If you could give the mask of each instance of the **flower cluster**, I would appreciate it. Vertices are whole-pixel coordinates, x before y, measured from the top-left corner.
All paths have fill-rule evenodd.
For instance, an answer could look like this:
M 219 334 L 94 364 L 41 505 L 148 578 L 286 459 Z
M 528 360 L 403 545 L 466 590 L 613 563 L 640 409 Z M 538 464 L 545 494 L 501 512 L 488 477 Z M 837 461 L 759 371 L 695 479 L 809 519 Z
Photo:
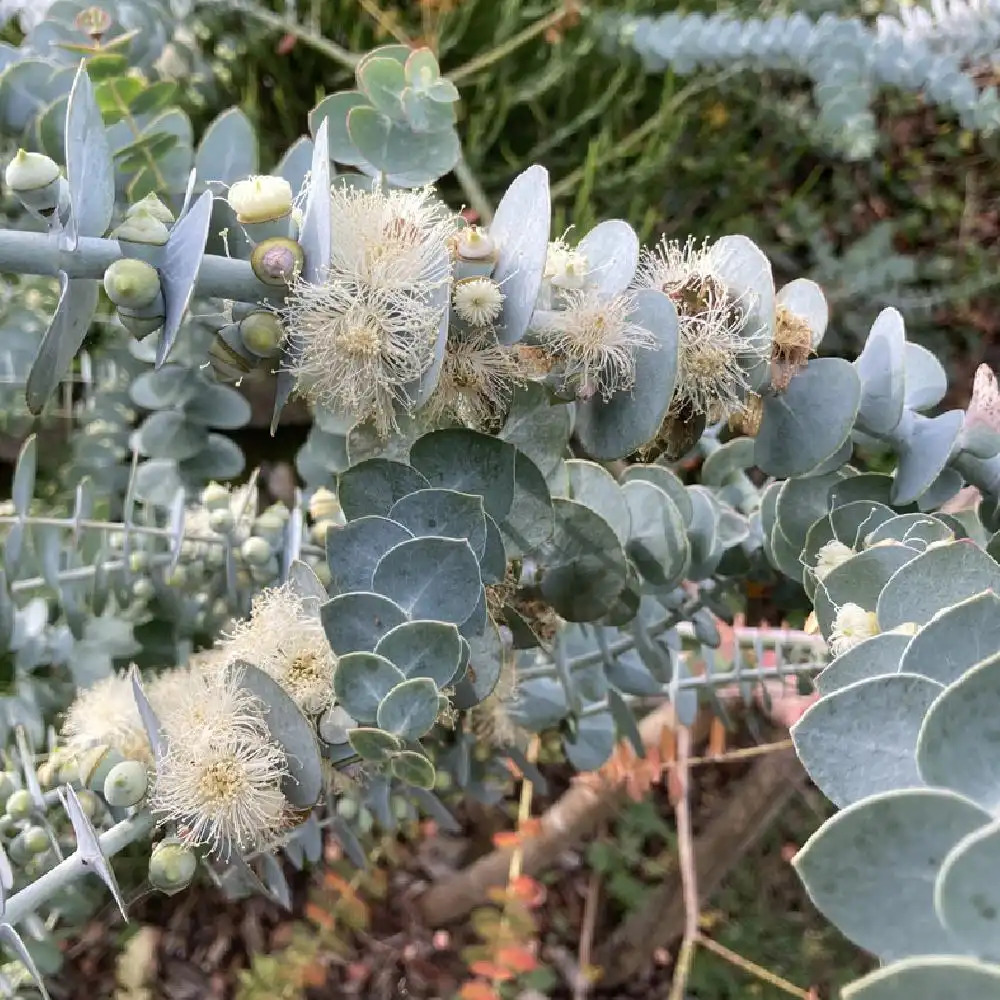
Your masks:
M 383 436 L 397 425 L 396 407 L 412 408 L 412 386 L 432 367 L 450 280 L 450 259 L 446 242 L 455 225 L 449 212 L 427 189 L 416 191 L 369 191 L 335 185 L 331 194 L 331 229 L 333 236 L 329 266 L 321 282 L 313 283 L 297 277 L 281 315 L 290 338 L 292 361 L 289 370 L 295 375 L 297 389 L 304 397 L 360 422 L 371 420 Z

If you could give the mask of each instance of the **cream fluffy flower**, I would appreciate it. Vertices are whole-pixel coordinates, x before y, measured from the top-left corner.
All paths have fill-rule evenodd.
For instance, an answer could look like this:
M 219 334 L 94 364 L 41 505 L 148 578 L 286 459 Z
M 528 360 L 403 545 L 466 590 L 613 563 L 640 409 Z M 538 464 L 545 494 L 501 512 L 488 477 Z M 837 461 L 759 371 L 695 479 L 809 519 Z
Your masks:
M 597 394 L 608 400 L 616 391 L 630 389 L 634 385 L 636 368 L 636 348 L 654 348 L 657 342 L 650 332 L 629 319 L 635 306 L 630 294 L 608 296 L 591 289 L 566 292 L 563 309 L 537 315 L 535 329 L 542 347 L 563 363 L 563 377 L 566 382 L 575 386 L 579 398 L 589 398 Z
M 118 750 L 125 758 L 152 763 L 152 753 L 135 701 L 130 678 L 125 674 L 114 674 L 79 692 L 67 713 L 62 730 L 64 745 L 70 756 L 76 756 L 93 747 L 105 746 Z
M 867 611 L 855 603 L 846 603 L 837 612 L 831 632 L 829 643 L 830 649 L 834 656 L 840 656 L 866 639 L 878 634 L 879 630 L 876 613 Z
M 214 650 L 193 657 L 187 665 L 163 672 L 147 685 L 147 697 L 169 742 L 181 743 L 224 730 L 243 730 L 253 733 L 266 732 L 259 703 L 253 694 L 241 686 L 240 671 L 226 667 L 220 651 Z
M 249 619 L 237 623 L 233 632 L 219 648 L 229 662 L 240 660 L 253 664 L 273 678 L 306 713 L 313 714 L 321 712 L 333 702 L 333 677 L 336 661 L 318 617 L 309 613 L 300 597 L 287 585 L 262 591 L 254 600 Z
M 847 561 L 856 554 L 854 550 L 845 544 L 837 540 L 831 540 L 822 546 L 818 552 L 814 572 L 817 579 L 821 581 L 833 570 Z
M 281 783 L 287 772 L 285 753 L 264 734 L 237 728 L 223 728 L 212 734 L 204 732 L 197 738 L 172 740 L 159 765 L 151 801 L 152 808 L 162 821 L 176 824 L 179 840 L 190 845 L 206 845 L 213 854 L 226 857 L 235 849 L 242 851 L 251 850 L 268 844 L 282 831 L 287 819 L 287 803 L 281 790 Z
M 447 210 L 428 191 L 369 191 L 335 186 L 331 195 L 332 253 L 329 268 L 320 284 L 296 280 L 281 315 L 291 341 L 296 390 L 310 400 L 362 422 L 371 418 L 380 434 L 388 434 L 396 425 L 395 405 L 411 406 L 405 389 L 432 365 L 439 326 L 447 301 L 440 291 L 450 280 L 451 262 L 446 241 L 456 225 Z
M 504 296 L 498 284 L 489 278 L 479 277 L 464 279 L 455 283 L 452 300 L 456 314 L 464 321 L 476 327 L 488 326 L 500 317 Z
M 749 385 L 744 368 L 767 356 L 767 345 L 752 331 L 747 331 L 747 313 L 753 302 L 735 300 L 714 270 L 711 245 L 696 246 L 691 238 L 684 244 L 663 239 L 653 250 L 643 250 L 634 287 L 660 290 L 669 296 L 677 309 L 679 324 L 678 366 L 672 411 L 694 415 L 706 414 L 710 420 L 728 419 L 741 412 Z

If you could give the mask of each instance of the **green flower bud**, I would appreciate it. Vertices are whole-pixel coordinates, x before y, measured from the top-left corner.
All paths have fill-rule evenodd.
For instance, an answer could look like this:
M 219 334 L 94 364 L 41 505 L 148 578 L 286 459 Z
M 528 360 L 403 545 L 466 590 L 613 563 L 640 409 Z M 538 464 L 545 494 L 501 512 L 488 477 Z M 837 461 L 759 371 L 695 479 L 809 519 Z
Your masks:
M 50 759 L 39 765 L 36 772 L 39 783 L 42 788 L 47 790 L 55 786 L 58 782 L 58 776 L 59 766 L 57 761 Z
M 259 242 L 252 252 L 250 262 L 255 275 L 265 284 L 277 286 L 290 284 L 302 269 L 304 262 L 304 253 L 300 244 L 293 240 L 283 237 L 273 237 Z
M 157 218 L 148 210 L 138 210 L 130 215 L 111 233 L 111 237 L 123 242 L 145 245 L 160 246 L 165 245 L 169 237 L 169 232 L 165 224 Z
M 154 846 L 150 859 L 148 873 L 150 883 L 158 890 L 170 895 L 182 890 L 192 883 L 197 867 L 197 857 L 191 849 L 174 838 L 169 838 Z
M 17 788 L 16 776 L 7 771 L 0 772 L 0 803 L 6 803 L 10 796 Z
M 391 802 L 392 812 L 396 819 L 401 821 L 406 819 L 409 814 L 408 804 L 402 796 L 393 796 Z
M 263 565 L 250 567 L 250 575 L 252 580 L 259 584 L 266 584 L 271 582 L 278 576 L 279 568 L 276 557 L 272 557 L 267 563 Z
M 76 768 L 77 772 L 70 780 L 78 779 L 85 788 L 102 789 L 107 774 L 120 762 L 124 760 L 124 756 L 116 749 L 101 745 L 89 749 L 79 754 L 76 759 Z
M 252 177 L 232 184 L 228 192 L 227 201 L 236 214 L 238 221 L 244 224 L 260 223 L 280 219 L 290 214 L 292 209 L 293 195 L 291 186 L 285 178 L 278 176 L 262 175 Z
M 206 507 L 209 511 L 213 511 L 222 509 L 229 510 L 231 497 L 229 489 L 215 481 L 212 481 L 202 490 L 200 498 L 202 505 Z
M 146 213 L 166 225 L 172 224 L 175 220 L 174 213 L 153 193 L 151 193 L 128 208 L 126 212 L 126 218 L 139 214 Z
M 243 342 L 238 325 L 233 324 L 220 330 L 210 344 L 208 350 L 210 363 L 217 376 L 225 380 L 235 382 L 260 365 L 262 360 L 247 349 Z
M 453 785 L 453 780 L 451 775 L 447 772 L 443 770 L 437 770 L 435 777 L 435 788 L 440 791 L 448 791 Z
M 168 572 L 164 582 L 169 586 L 173 588 L 183 588 L 188 581 L 188 573 L 186 569 L 183 565 L 178 565 Z
M 356 799 L 345 796 L 338 800 L 336 806 L 336 811 L 339 816 L 349 821 L 354 819 L 358 816 L 359 810 L 359 805 Z
M 226 535 L 232 531 L 235 525 L 235 520 L 232 512 L 227 506 L 226 508 L 212 510 L 209 515 L 209 526 L 215 533 Z
M 358 814 L 357 820 L 357 824 L 360 831 L 365 834 L 370 832 L 374 825 L 374 817 L 371 811 L 365 807 L 361 807 Z
M 101 805 L 100 801 L 95 793 L 87 789 L 84 789 L 77 792 L 77 796 L 82 810 L 84 814 L 88 819 L 92 819 L 97 813 Z
M 311 519 L 315 521 L 332 520 L 342 517 L 342 510 L 337 495 L 324 487 L 320 487 L 313 494 L 309 501 L 308 512 Z
M 153 266 L 145 261 L 133 258 L 122 258 L 112 263 L 105 272 L 103 282 L 105 290 L 109 298 L 116 306 L 124 308 L 129 311 L 141 310 L 161 300 L 161 286 L 158 272 Z
M 133 582 L 132 589 L 132 594 L 137 600 L 144 601 L 150 600 L 155 594 L 155 588 L 151 581 L 145 578 L 140 578 Z
M 275 314 L 261 310 L 252 313 L 240 322 L 239 329 L 242 340 L 247 349 L 261 358 L 271 358 L 280 353 L 286 332 Z
M 118 309 L 117 316 L 122 324 L 137 340 L 141 340 L 160 329 L 163 325 L 165 317 L 148 317 L 131 314 L 124 310 Z
M 272 515 L 280 520 L 284 525 L 288 522 L 290 515 L 289 509 L 284 503 L 276 502 L 268 506 L 262 513 L 266 515 Z
M 264 511 L 254 520 L 253 527 L 254 533 L 269 540 L 277 547 L 283 537 L 287 515 L 283 516 L 269 508 Z
M 330 529 L 336 529 L 341 526 L 332 520 L 322 520 L 315 523 L 310 530 L 310 536 L 315 545 L 325 546 L 326 537 Z
M 6 805 L 6 814 L 13 819 L 18 820 L 27 818 L 32 812 L 34 808 L 34 804 L 30 793 L 25 789 L 18 789 L 11 794 L 8 799 Z
M 125 760 L 115 765 L 105 779 L 103 789 L 104 798 L 111 807 L 125 807 L 134 806 L 142 800 L 148 788 L 148 776 L 145 764 L 134 760 Z
M 49 838 L 44 828 L 37 826 L 30 826 L 22 833 L 24 846 L 30 854 L 35 855 L 43 853 L 51 846 Z
M 129 563 L 131 571 L 135 573 L 143 572 L 149 568 L 149 554 L 143 550 L 137 550 L 130 553 Z
M 263 538 L 254 536 L 246 540 L 241 547 L 240 552 L 244 561 L 251 566 L 264 566 L 272 557 L 272 549 L 269 543 Z
M 6 178 L 9 187 L 24 207 L 40 218 L 50 219 L 61 206 L 68 204 L 68 186 L 60 174 L 58 166 L 49 157 L 39 154 L 22 151 L 18 153 L 7 167 Z
M 20 193 L 39 190 L 50 185 L 60 177 L 60 170 L 56 162 L 46 155 L 19 149 L 6 168 L 4 177 L 7 187 L 14 193 Z

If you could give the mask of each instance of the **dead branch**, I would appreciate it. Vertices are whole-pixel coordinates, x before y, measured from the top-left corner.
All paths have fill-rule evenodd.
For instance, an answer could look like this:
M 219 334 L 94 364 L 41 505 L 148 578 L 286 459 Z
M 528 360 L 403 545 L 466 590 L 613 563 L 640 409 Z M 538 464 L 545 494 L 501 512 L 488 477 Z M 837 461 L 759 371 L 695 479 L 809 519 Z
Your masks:
M 804 779 L 801 766 L 792 751 L 784 750 L 757 759 L 748 773 L 733 788 L 731 796 L 721 805 L 694 843 L 695 874 L 701 904 L 709 898 L 732 869 L 770 825 Z M 682 881 L 679 874 L 672 874 L 649 897 L 644 905 L 621 924 L 605 941 L 595 957 L 596 964 L 603 969 L 602 985 L 618 985 L 637 974 L 652 961 L 653 953 L 684 935 L 687 920 Z

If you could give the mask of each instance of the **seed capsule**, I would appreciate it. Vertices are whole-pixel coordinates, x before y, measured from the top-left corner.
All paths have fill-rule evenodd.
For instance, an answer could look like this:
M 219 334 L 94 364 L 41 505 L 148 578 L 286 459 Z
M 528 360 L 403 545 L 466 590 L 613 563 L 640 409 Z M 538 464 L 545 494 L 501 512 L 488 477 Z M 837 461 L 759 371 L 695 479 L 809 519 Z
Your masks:
M 276 286 L 289 284 L 301 270 L 304 263 L 304 254 L 302 248 L 296 241 L 282 237 L 274 237 L 259 242 L 252 252 L 250 260 L 253 271 L 260 280 L 266 284 Z

